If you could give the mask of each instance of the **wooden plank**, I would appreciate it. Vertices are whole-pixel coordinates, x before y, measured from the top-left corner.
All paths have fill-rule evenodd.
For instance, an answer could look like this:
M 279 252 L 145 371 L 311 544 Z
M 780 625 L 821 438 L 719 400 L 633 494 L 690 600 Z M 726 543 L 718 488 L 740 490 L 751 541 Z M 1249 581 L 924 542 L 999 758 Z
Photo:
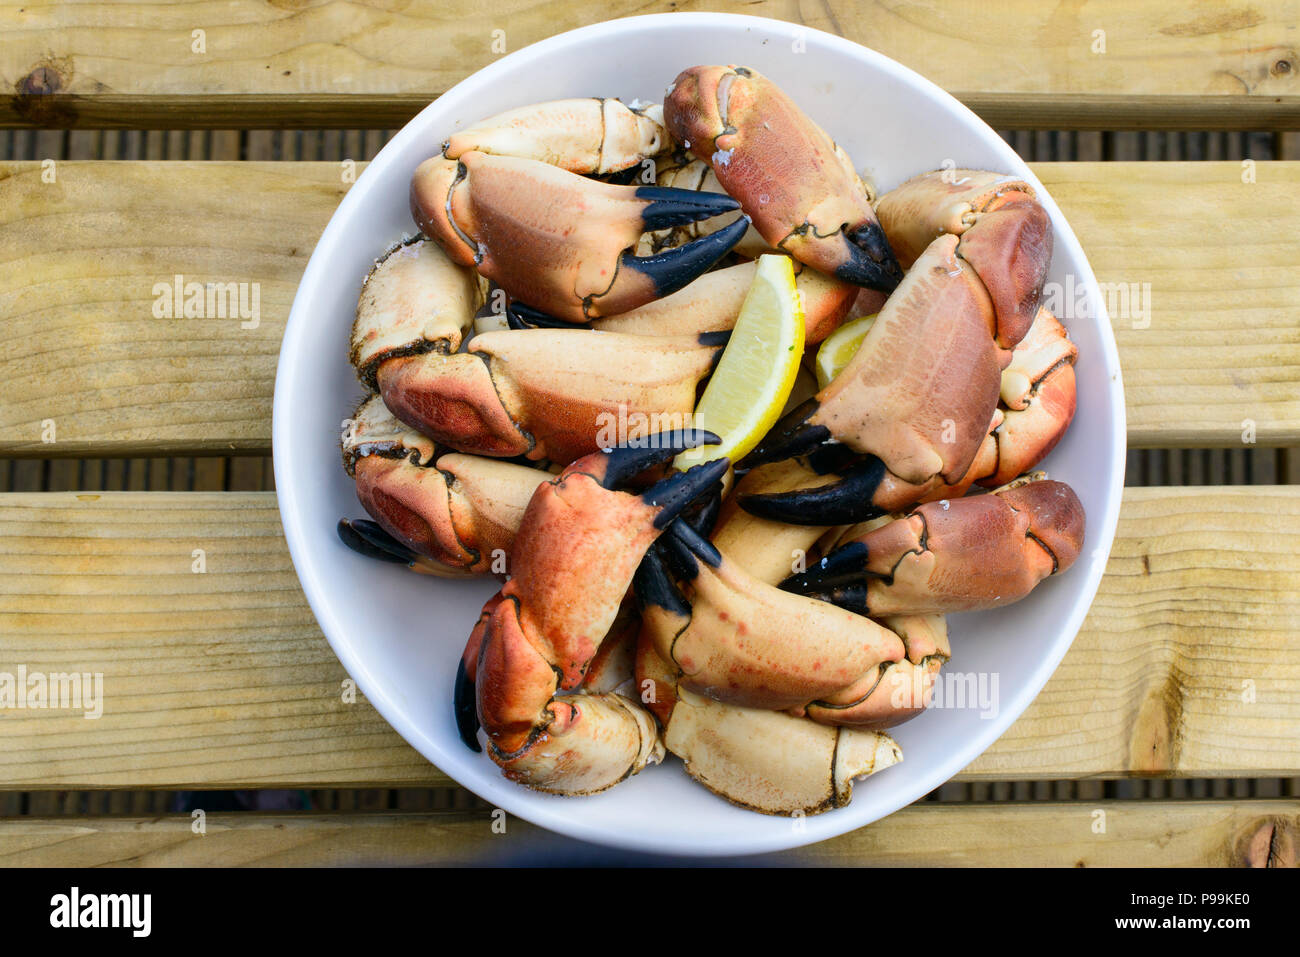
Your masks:
M 110 701 L 99 720 L 87 720 L 80 711 L 5 711 L 0 722 L 0 777 L 5 788 L 64 788 L 58 781 L 79 781 L 87 787 L 271 786 L 289 780 L 299 786 L 449 783 L 396 736 L 368 703 L 344 704 L 340 684 L 346 677 L 305 603 L 283 541 L 273 493 L 16 493 L 0 497 L 0 670 L 103 672 Z M 197 549 L 203 549 L 204 574 L 194 573 Z
M 281 534 L 273 494 L 156 493 L 15 493 L 0 495 L 0 670 L 104 672 L 109 701 L 98 721 L 68 710 L 10 711 L 0 721 L 0 788 L 85 789 L 112 787 L 385 786 L 447 782 L 399 739 L 367 704 L 345 705 L 338 692 L 345 674 L 318 631 L 297 583 Z M 1293 487 L 1128 489 L 1110 566 L 1085 627 L 1056 674 L 1028 711 L 963 777 L 976 780 L 1097 778 L 1152 774 L 1180 776 L 1295 775 L 1300 767 L 1300 703 L 1290 691 L 1300 682 L 1300 557 L 1293 544 L 1300 532 L 1300 488 Z M 204 548 L 207 573 L 192 573 L 193 549 Z
M 7 395 L 0 412 L 0 456 L 65 456 L 263 452 L 269 449 L 274 368 L 288 310 L 307 258 L 345 189 L 338 163 L 58 163 L 55 184 L 43 182 L 39 163 L 0 164 L 0 313 L 9 321 L 11 347 L 0 359 Z M 1260 163 L 1251 168 L 1256 182 L 1243 184 L 1241 163 L 1060 163 L 1035 166 L 1080 237 L 1100 279 L 1115 298 L 1114 317 L 1127 393 L 1130 445 L 1155 447 L 1273 445 L 1300 444 L 1300 270 L 1291 247 L 1291 226 L 1300 216 L 1300 162 Z M 255 329 L 236 318 L 155 318 L 155 283 L 172 283 L 177 274 L 194 281 L 258 283 L 261 317 Z
M 3 101 L 0 122 L 9 125 L 159 128 L 293 126 L 308 128 L 400 125 L 435 96 L 499 56 L 559 32 L 599 20 L 682 9 L 679 1 L 557 0 L 486 10 L 475 0 L 351 0 L 345 4 L 314 0 L 273 4 L 241 0 L 216 5 L 202 2 L 33 5 L 23 0 L 0 3 L 0 24 L 7 41 L 0 55 L 0 80 L 16 93 Z M 710 9 L 768 16 L 845 36 L 894 57 L 953 92 L 996 126 L 1103 128 L 1143 127 L 1300 128 L 1300 83 L 1294 31 L 1300 8 L 1295 0 L 1260 5 L 1186 6 L 1113 0 L 1064 5 L 1018 0 L 955 3 L 833 0 L 814 5 L 778 0 L 721 0 Z M 665 81 L 686 64 L 665 64 Z
M 1000 803 L 996 805 L 920 803 L 847 835 L 790 852 L 746 859 L 746 863 L 818 866 L 850 866 L 1187 867 L 1296 866 L 1300 826 L 1300 800 L 1254 801 L 1133 801 Z M 591 847 L 507 817 L 504 833 L 493 833 L 493 818 L 484 812 L 333 814 L 207 814 L 204 833 L 195 833 L 190 815 L 149 818 L 24 818 L 0 822 L 0 865 L 11 867 L 371 866 L 558 865 L 645 861 L 638 856 Z
M 41 163 L 0 165 L 0 249 L 0 308 L 15 339 L 0 364 L 13 381 L 1 417 L 0 453 L 38 456 L 180 454 L 188 450 L 212 454 L 268 450 L 275 361 L 287 314 L 306 262 L 328 218 L 345 191 L 338 164 L 61 162 L 54 169 L 55 183 L 43 182 Z M 174 284 L 176 275 L 190 281 L 258 284 L 259 318 L 166 319 L 154 317 L 155 283 Z M 20 330 L 40 330 L 38 337 L 19 344 Z M 187 185 L 203 187 L 204 193 L 186 195 Z

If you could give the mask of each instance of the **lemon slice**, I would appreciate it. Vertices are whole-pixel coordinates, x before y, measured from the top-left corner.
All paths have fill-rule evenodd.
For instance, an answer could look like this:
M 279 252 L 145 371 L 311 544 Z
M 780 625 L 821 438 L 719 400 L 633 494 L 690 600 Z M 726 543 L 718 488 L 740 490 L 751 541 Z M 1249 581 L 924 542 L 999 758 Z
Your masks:
M 781 254 L 761 255 L 755 275 L 725 349 L 695 411 L 693 427 L 713 431 L 722 438 L 722 444 L 688 450 L 680 454 L 673 464 L 682 469 L 725 456 L 735 461 L 750 451 L 776 422 L 795 383 L 804 348 L 805 315 L 795 284 L 795 276 L 791 259 Z
M 856 352 L 873 324 L 877 314 L 871 314 L 850 321 L 844 324 L 824 340 L 818 351 L 815 362 L 815 369 L 819 387 L 824 388 L 845 368 Z

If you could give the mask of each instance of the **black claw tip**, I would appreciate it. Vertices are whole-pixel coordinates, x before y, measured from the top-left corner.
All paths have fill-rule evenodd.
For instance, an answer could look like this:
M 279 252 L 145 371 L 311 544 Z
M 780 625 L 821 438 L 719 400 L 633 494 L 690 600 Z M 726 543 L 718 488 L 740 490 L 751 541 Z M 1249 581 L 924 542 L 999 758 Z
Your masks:
M 703 445 L 718 444 L 722 441 L 715 433 L 697 429 L 684 429 L 662 432 L 632 441 L 625 445 L 606 450 L 606 465 L 602 484 L 608 488 L 613 488 L 651 467 L 667 461 L 683 451 Z
M 858 285 L 888 293 L 894 290 L 903 277 L 903 272 L 888 242 L 883 230 L 878 223 L 867 223 L 852 230 L 845 230 L 850 259 L 835 270 L 836 276 L 841 279 Z
M 696 558 L 715 568 L 721 565 L 721 554 L 715 546 L 685 521 L 678 519 L 669 527 L 669 534 L 670 540 L 681 544 Z
M 883 462 L 875 456 L 868 456 L 836 481 L 816 488 L 779 493 L 755 494 L 741 497 L 740 504 L 745 510 L 759 517 L 790 524 L 827 526 L 852 524 L 882 515 L 885 511 L 874 504 L 872 498 L 885 474 Z
M 463 658 L 459 663 L 454 686 L 454 710 L 457 729 L 461 740 L 473 751 L 478 752 L 482 750 L 477 737 L 479 726 L 477 711 L 475 685 L 468 678 Z
M 682 518 L 687 523 L 698 533 L 706 538 L 712 534 L 720 515 L 723 498 L 723 484 L 719 481 L 707 495 L 703 495 L 684 512 Z
M 859 615 L 870 618 L 870 611 L 868 606 L 866 585 L 861 583 L 842 586 L 822 592 L 812 592 L 804 593 L 806 597 L 832 604 Z
M 662 608 L 674 614 L 684 617 L 689 617 L 691 612 L 690 606 L 672 579 L 657 548 L 652 547 L 647 552 L 638 568 L 634 579 L 633 586 L 639 609 L 643 612 L 652 607 Z
M 790 576 L 778 585 L 782 590 L 817 598 L 847 607 L 843 602 L 857 603 L 865 613 L 865 586 L 867 578 L 881 577 L 867 571 L 868 549 L 861 541 L 852 541 L 837 548 L 803 572 Z
M 544 329 L 574 329 L 591 328 L 590 323 L 575 323 L 556 318 L 542 311 L 515 300 L 507 306 L 506 315 L 507 324 L 511 330 Z
M 356 552 L 369 558 L 396 564 L 410 565 L 419 557 L 416 552 L 396 539 L 375 522 L 368 520 L 351 520 L 343 518 L 338 521 L 337 530 L 338 536 L 343 543 Z
M 807 420 L 816 412 L 821 403 L 814 397 L 802 403 L 781 419 L 756 447 L 739 462 L 737 468 L 744 470 L 770 462 L 779 461 L 810 452 L 830 437 L 830 431 L 824 426 L 807 424 Z
M 655 186 L 642 186 L 636 190 L 636 197 L 648 202 L 642 213 L 644 231 L 652 231 L 669 228 L 695 222 L 739 209 L 741 204 L 724 193 L 720 193 Z
M 622 265 L 648 277 L 653 284 L 656 296 L 664 297 L 683 288 L 710 268 L 733 248 L 748 229 L 749 221 L 743 216 L 734 222 L 712 234 L 678 247 L 671 248 L 654 255 L 638 257 L 625 253 L 621 258 Z
M 722 457 L 690 468 L 685 471 L 670 476 L 656 483 L 641 496 L 644 502 L 660 510 L 654 520 L 654 528 L 663 529 L 679 516 L 683 510 L 703 493 L 722 480 L 731 465 L 729 458 Z

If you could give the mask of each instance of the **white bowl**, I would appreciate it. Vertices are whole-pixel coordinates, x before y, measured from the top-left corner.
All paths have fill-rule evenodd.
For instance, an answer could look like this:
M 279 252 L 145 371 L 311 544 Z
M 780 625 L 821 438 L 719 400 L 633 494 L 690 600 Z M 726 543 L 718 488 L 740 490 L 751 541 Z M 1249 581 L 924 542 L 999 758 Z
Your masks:
M 830 838 L 877 820 L 925 795 L 974 760 L 1023 712 L 1064 656 L 1095 594 L 1112 541 L 1121 497 L 1125 442 L 1123 396 L 1115 344 L 1096 280 L 1074 235 L 1048 194 L 1039 192 L 1057 233 L 1051 281 L 1072 281 L 1089 303 L 1083 315 L 1063 317 L 1078 348 L 1078 416 L 1044 467 L 1073 486 L 1087 509 L 1087 541 L 1076 566 L 1013 607 L 952 618 L 953 672 L 996 676 L 999 702 L 992 716 L 971 707 L 934 709 L 896 730 L 905 762 L 857 783 L 850 806 L 803 820 L 764 816 L 732 806 L 689 778 L 675 757 L 596 797 L 562 798 L 535 793 L 505 780 L 485 756 L 465 749 L 454 728 L 451 695 L 457 660 L 482 603 L 497 587 L 493 580 L 447 583 L 367 560 L 344 548 L 334 533 L 338 517 L 363 515 L 337 452 L 338 427 L 362 393 L 347 357 L 348 334 L 363 276 L 388 245 L 415 232 L 407 204 L 410 174 L 453 130 L 505 109 L 554 98 L 595 95 L 658 101 L 681 69 L 700 63 L 738 63 L 756 68 L 779 84 L 840 143 L 883 192 L 914 174 L 950 163 L 1015 173 L 1042 187 L 1008 145 L 963 105 L 922 77 L 877 53 L 832 35 L 769 19 L 710 13 L 677 13 L 617 20 L 564 33 L 504 57 L 464 80 L 421 112 L 380 153 L 342 201 L 311 257 L 293 305 L 281 349 L 274 400 L 274 468 L 285 534 L 303 589 L 330 644 L 368 699 L 408 742 L 456 781 L 511 814 L 568 836 L 627 849 L 681 855 L 732 855 L 785 849 Z

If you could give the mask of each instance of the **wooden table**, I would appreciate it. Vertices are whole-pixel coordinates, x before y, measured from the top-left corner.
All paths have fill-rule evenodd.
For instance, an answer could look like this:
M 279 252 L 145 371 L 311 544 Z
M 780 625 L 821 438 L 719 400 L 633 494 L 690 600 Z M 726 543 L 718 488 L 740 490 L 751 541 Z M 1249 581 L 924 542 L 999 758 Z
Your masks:
M 0 670 L 104 672 L 109 704 L 98 721 L 60 710 L 0 710 L 0 789 L 383 787 L 448 783 L 364 704 L 341 703 L 343 672 L 305 604 L 282 537 L 274 493 L 0 494 Z M 274 366 L 287 312 L 308 255 L 350 181 L 337 163 L 94 162 L 0 163 L 0 304 L 9 346 L 0 357 L 0 455 L 22 457 L 263 454 L 269 449 Z M 1300 487 L 1129 488 L 1108 570 L 1087 622 L 1061 667 L 1030 709 L 962 778 L 991 781 L 1300 775 Z M 578 0 L 492 7 L 461 1 L 38 5 L 0 1 L 0 79 L 18 94 L 0 100 L 0 123 L 12 126 L 130 128 L 375 128 L 400 124 L 437 93 L 506 50 L 599 18 L 695 6 Z M 1035 167 L 1078 234 L 1102 283 L 1150 283 L 1150 322 L 1114 319 L 1127 391 L 1130 445 L 1156 448 L 1296 445 L 1300 439 L 1300 162 L 1072 163 Z M 802 22 L 867 44 L 930 76 L 1000 127 L 1300 129 L 1300 3 L 1166 5 L 1142 2 L 801 3 L 712 4 Z M 884 821 L 792 857 L 821 864 L 1295 864 L 1300 799 L 1263 801 L 1125 801 L 915 805 Z M 548 835 L 514 821 L 503 844 L 484 813 L 334 815 L 211 814 L 201 839 L 188 818 L 11 818 L 0 821 L 0 864 L 458 862 L 498 859 L 547 847 Z M 194 280 L 260 282 L 262 320 L 156 318 L 154 285 L 178 274 Z

